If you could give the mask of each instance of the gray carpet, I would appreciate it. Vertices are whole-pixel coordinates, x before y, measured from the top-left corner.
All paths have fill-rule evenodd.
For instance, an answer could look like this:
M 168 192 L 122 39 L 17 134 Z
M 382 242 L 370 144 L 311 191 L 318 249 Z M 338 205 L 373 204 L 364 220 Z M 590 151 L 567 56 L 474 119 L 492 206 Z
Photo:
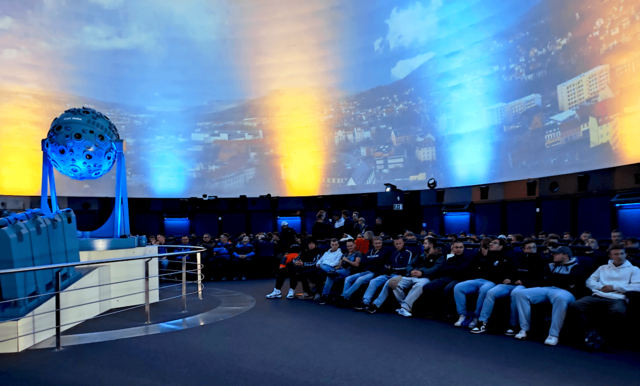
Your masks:
M 0 385 L 113 385 L 120 384 L 143 385 L 364 385 L 420 384 L 425 385 L 490 385 L 494 386 L 640 384 L 640 353 L 629 351 L 614 353 L 588 353 L 566 346 L 548 347 L 537 341 L 520 341 L 504 336 L 471 334 L 443 322 L 423 319 L 407 319 L 391 313 L 367 314 L 328 305 L 321 306 L 309 301 L 263 298 L 273 287 L 273 280 L 255 280 L 244 282 L 207 282 L 207 286 L 238 291 L 254 296 L 258 304 L 249 311 L 232 318 L 193 329 L 146 337 L 69 347 L 60 352 L 49 350 L 28 350 L 20 354 L 0 354 Z

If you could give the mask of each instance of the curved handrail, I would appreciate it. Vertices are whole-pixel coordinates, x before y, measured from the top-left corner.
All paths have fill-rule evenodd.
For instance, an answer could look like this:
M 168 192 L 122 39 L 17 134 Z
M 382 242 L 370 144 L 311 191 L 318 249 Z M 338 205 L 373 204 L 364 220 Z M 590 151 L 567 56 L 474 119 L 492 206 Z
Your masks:
M 192 254 L 206 251 L 206 248 L 195 246 L 171 245 L 162 245 L 162 247 L 177 248 L 188 248 L 192 250 L 188 251 L 174 252 L 169 253 L 127 257 L 107 259 L 87 261 L 83 262 L 54 264 L 30 267 L 8 269 L 0 270 L 0 275 L 49 269 L 64 268 L 82 266 L 99 265 L 103 264 L 138 260 L 163 257 L 180 256 L 187 254 Z

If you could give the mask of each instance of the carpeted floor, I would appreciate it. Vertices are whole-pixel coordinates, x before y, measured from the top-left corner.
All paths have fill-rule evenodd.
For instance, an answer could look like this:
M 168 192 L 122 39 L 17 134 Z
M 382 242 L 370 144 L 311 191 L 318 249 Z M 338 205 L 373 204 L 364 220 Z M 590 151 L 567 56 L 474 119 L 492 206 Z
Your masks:
M 165 334 L 70 347 L 58 352 L 47 349 L 0 355 L 0 385 L 200 385 L 403 385 L 488 385 L 495 386 L 640 384 L 640 353 L 629 351 L 614 353 L 588 353 L 566 346 L 548 347 L 537 341 L 519 341 L 508 337 L 492 335 L 474 335 L 439 321 L 405 318 L 391 313 L 365 314 L 328 305 L 321 306 L 309 301 L 263 298 L 273 287 L 273 280 L 255 280 L 244 282 L 207 282 L 207 286 L 243 292 L 252 296 L 258 301 L 252 309 L 235 317 L 205 326 Z

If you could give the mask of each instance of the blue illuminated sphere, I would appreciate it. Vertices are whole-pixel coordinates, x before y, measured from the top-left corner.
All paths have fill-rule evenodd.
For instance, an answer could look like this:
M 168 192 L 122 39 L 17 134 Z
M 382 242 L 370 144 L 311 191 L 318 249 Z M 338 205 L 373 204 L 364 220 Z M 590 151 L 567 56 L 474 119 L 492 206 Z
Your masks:
M 68 109 L 53 121 L 44 144 L 44 150 L 53 166 L 61 173 L 77 180 L 96 179 L 104 175 L 113 167 L 116 157 L 115 140 L 119 139 L 119 135 L 115 126 L 105 115 L 94 109 L 84 107 Z

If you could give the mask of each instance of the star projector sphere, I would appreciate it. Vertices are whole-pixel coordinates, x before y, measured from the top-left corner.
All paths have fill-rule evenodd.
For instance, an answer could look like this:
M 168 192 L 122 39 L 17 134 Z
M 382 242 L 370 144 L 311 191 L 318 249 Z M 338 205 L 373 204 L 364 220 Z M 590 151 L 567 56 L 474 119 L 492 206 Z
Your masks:
M 59 172 L 75 180 L 96 179 L 107 173 L 113 166 L 116 159 L 116 149 L 114 143 L 120 137 L 114 124 L 110 122 L 109 118 L 94 109 L 84 107 L 68 109 L 53 121 L 44 144 L 44 149 L 50 162 Z

